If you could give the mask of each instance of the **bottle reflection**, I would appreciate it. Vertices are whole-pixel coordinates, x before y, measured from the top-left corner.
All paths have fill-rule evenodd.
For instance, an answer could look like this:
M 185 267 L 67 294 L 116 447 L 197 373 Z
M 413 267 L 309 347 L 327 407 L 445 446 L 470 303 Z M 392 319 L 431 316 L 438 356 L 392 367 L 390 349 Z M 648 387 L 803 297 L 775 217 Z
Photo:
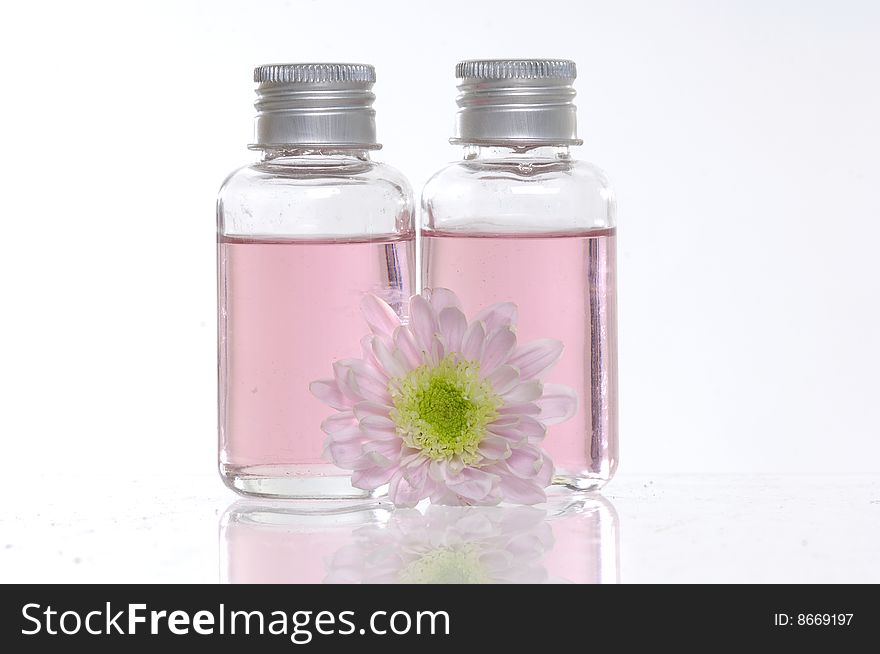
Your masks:
M 365 510 L 327 514 L 303 513 L 282 504 L 242 500 L 231 505 L 220 522 L 221 581 L 235 583 L 617 583 L 618 579 L 618 518 L 610 502 L 600 496 L 586 495 L 552 502 L 545 508 L 523 507 L 459 507 L 429 506 L 424 509 L 393 509 L 377 505 Z

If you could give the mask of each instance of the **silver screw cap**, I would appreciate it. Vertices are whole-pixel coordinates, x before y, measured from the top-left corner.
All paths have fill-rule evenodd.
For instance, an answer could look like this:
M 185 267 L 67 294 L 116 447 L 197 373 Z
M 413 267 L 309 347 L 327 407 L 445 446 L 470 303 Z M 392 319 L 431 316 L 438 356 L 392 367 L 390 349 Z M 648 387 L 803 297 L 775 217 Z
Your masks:
M 376 140 L 375 112 L 373 105 L 375 97 L 371 90 L 376 78 L 373 66 L 364 64 L 336 63 L 299 63 L 295 64 L 267 64 L 254 69 L 254 81 L 257 85 L 255 140 L 250 149 L 284 148 L 344 148 L 377 149 L 381 147 Z
M 572 85 L 576 75 L 576 66 L 573 61 L 556 59 L 505 59 L 501 60 L 472 60 L 460 62 L 456 67 L 456 77 L 460 80 L 455 134 L 451 143 L 534 145 L 578 145 L 583 142 L 577 138 L 576 107 L 573 102 L 576 92 Z

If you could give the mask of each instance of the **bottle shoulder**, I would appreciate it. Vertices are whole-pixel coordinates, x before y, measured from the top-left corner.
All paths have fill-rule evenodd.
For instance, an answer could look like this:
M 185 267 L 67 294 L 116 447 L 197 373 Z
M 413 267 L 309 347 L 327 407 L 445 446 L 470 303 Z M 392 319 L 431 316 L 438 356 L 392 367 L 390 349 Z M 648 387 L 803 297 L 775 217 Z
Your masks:
M 453 162 L 438 170 L 428 181 L 425 188 L 426 192 L 433 193 L 447 184 L 456 183 L 466 184 L 473 183 L 475 192 L 487 189 L 483 181 L 491 181 L 499 184 L 506 183 L 512 186 L 522 184 L 548 184 L 560 186 L 566 185 L 589 184 L 597 188 L 611 189 L 611 182 L 605 171 L 595 164 L 587 161 L 575 159 L 535 159 L 527 157 L 520 159 L 506 157 L 502 159 L 485 159 L 465 160 Z
M 405 176 L 392 166 L 376 161 L 348 158 L 344 160 L 312 157 L 309 161 L 261 162 L 242 166 L 229 175 L 220 188 L 217 201 L 218 229 L 222 235 L 321 238 L 407 235 L 413 233 L 413 195 L 411 186 Z
M 228 196 L 234 193 L 251 191 L 259 193 L 263 188 L 270 188 L 276 192 L 281 188 L 295 193 L 297 189 L 308 189 L 316 187 L 382 187 L 390 191 L 397 191 L 401 196 L 412 197 L 412 188 L 406 177 L 396 168 L 382 162 L 357 160 L 347 162 L 321 161 L 303 162 L 302 164 L 290 163 L 260 162 L 244 165 L 232 171 L 221 184 L 219 196 Z
M 522 232 L 530 233 L 606 229 L 614 227 L 616 222 L 616 201 L 611 183 L 606 173 L 593 163 L 576 159 L 524 158 L 505 157 L 496 160 L 488 159 L 464 160 L 447 165 L 432 176 L 425 186 L 422 196 L 422 224 L 427 230 Z

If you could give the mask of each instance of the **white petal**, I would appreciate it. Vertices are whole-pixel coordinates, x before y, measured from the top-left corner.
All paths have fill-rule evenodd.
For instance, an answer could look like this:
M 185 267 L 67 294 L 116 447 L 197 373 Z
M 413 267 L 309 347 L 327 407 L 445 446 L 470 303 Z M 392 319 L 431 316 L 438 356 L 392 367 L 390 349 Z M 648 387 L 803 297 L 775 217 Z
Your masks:
M 432 340 L 429 359 L 433 364 L 437 364 L 445 357 L 446 349 L 439 334 L 434 336 Z
M 534 478 L 542 468 L 543 464 L 543 459 L 541 451 L 535 447 L 525 446 L 513 450 L 510 455 L 505 461 L 509 469 L 516 475 L 523 478 Z
M 508 365 L 503 365 L 496 368 L 488 375 L 487 379 L 491 384 L 495 392 L 499 394 L 503 394 L 513 389 L 517 384 L 519 380 L 519 372 L 514 368 Z
M 373 490 L 387 483 L 397 469 L 392 466 L 385 468 L 376 466 L 367 469 L 355 471 L 352 475 L 352 484 L 354 487 L 366 490 Z
M 352 426 L 357 424 L 353 411 L 343 411 L 345 412 L 336 413 L 326 418 L 321 424 L 321 428 L 325 433 L 330 434 L 342 431 Z
M 511 327 L 515 325 L 518 317 L 518 312 L 516 304 L 508 302 L 494 304 L 485 308 L 476 315 L 475 320 L 484 322 L 486 326 L 486 331 L 491 332 L 500 327 L 504 326 Z
M 335 432 L 331 434 L 328 434 L 326 443 L 331 441 L 343 443 L 348 442 L 362 442 L 365 435 L 358 424 L 356 422 L 354 425 Z
M 510 445 L 506 439 L 491 435 L 486 435 L 481 440 L 478 447 L 479 454 L 488 460 L 500 460 L 505 459 L 511 455 Z
M 439 329 L 436 317 L 430 305 L 423 297 L 417 295 L 412 297 L 410 304 L 410 327 L 418 347 L 421 351 L 430 352 L 433 338 Z
M 321 424 L 322 431 L 327 434 L 330 440 L 342 442 L 357 440 L 358 441 L 362 440 L 363 434 L 357 421 L 351 411 L 335 414 L 325 419 Z
M 514 403 L 520 403 L 531 402 L 541 398 L 543 386 L 539 380 L 530 380 L 519 384 L 512 390 L 502 396 L 505 402 Z
M 562 355 L 563 345 L 561 341 L 554 339 L 539 339 L 517 347 L 508 359 L 507 363 L 518 368 L 522 379 L 540 378 L 549 371 Z
M 359 426 L 366 436 L 377 439 L 388 439 L 397 437 L 395 425 L 390 419 L 379 416 L 374 415 L 367 416 L 360 420 Z
M 540 486 L 545 487 L 549 486 L 555 473 L 555 467 L 551 459 L 547 453 L 542 450 L 543 460 L 543 466 L 536 476 L 536 480 Z
M 420 463 L 424 458 L 420 450 L 417 450 L 412 448 L 408 448 L 401 453 L 400 467 L 404 467 Z
M 358 420 L 362 420 L 368 416 L 378 416 L 387 419 L 393 428 L 393 423 L 389 420 L 390 407 L 383 404 L 365 401 L 361 401 L 354 406 L 353 411 Z
M 520 415 L 501 415 L 489 425 L 493 427 L 498 427 L 505 426 L 505 427 L 518 425 L 520 420 Z
M 577 412 L 578 400 L 575 391 L 568 386 L 557 384 L 545 384 L 543 390 L 543 395 L 535 402 L 541 410 L 538 418 L 546 425 L 558 424 L 572 417 Z
M 405 467 L 401 468 L 405 479 L 414 485 L 423 485 L 428 476 L 430 460 L 423 457 L 417 461 Z
M 392 308 L 385 302 L 375 295 L 366 294 L 361 302 L 361 310 L 371 330 L 376 334 L 390 335 L 400 324 L 399 318 Z
M 460 458 L 454 456 L 446 462 L 446 471 L 447 475 L 455 476 L 461 473 L 461 472 L 465 467 L 464 463 L 462 462 Z
M 309 387 L 311 393 L 317 398 L 337 410 L 343 410 L 351 407 L 351 403 L 343 394 L 335 380 L 326 379 L 312 382 Z
M 376 462 L 376 464 L 389 465 L 395 462 L 399 461 L 401 450 L 403 444 L 400 438 L 385 440 L 375 440 L 364 443 L 363 447 L 364 453 L 370 456 L 370 458 Z
M 468 327 L 463 335 L 461 353 L 464 358 L 471 361 L 475 361 L 479 360 L 483 350 L 485 335 L 485 331 L 481 322 L 473 322 Z
M 351 364 L 359 360 L 351 359 L 344 359 L 333 363 L 333 369 L 335 378 L 338 386 L 349 403 L 353 404 L 363 399 L 360 394 L 351 382 Z
M 367 334 L 360 339 L 360 342 L 363 355 L 363 360 L 376 369 L 381 374 L 384 379 L 390 377 L 384 370 L 381 364 L 373 352 L 373 341 L 378 340 L 385 344 L 389 348 L 393 347 L 393 342 L 391 336 L 387 335 L 379 335 Z
M 535 481 L 522 479 L 512 476 L 503 476 L 499 484 L 500 488 L 505 500 L 522 504 L 536 504 L 546 501 L 546 493 Z
M 353 405 L 359 402 L 364 401 L 364 397 L 361 393 L 357 386 L 354 373 L 349 369 L 346 370 L 346 375 L 338 384 L 341 389 L 344 389 L 344 393 L 349 400 L 350 405 Z
M 414 475 L 412 473 L 408 474 L 403 470 L 398 470 L 392 478 L 390 484 L 388 494 L 389 499 L 398 507 L 412 507 L 416 505 L 418 501 L 427 496 L 427 488 L 429 480 L 427 473 L 427 466 L 422 466 L 420 470 L 424 471 L 424 474 L 420 474 L 417 470 Z
M 518 424 L 507 426 L 490 425 L 486 427 L 488 432 L 496 436 L 504 439 L 510 442 L 514 447 L 518 447 L 528 443 L 528 437 L 520 430 Z
M 539 442 L 546 435 L 546 427 L 540 422 L 529 416 L 520 416 L 518 421 L 514 424 L 510 425 L 498 425 L 497 421 L 487 426 L 487 428 L 491 433 L 504 438 L 516 445 Z
M 414 366 L 410 364 L 408 357 L 398 348 L 394 347 L 392 353 L 395 359 L 405 372 L 407 373 L 419 365 Z
M 462 345 L 462 338 L 467 328 L 467 321 L 465 316 L 457 307 L 448 307 L 439 312 L 439 324 L 440 332 L 443 336 L 447 347 L 450 352 L 460 352 Z
M 381 366 L 390 377 L 402 377 L 407 373 L 407 369 L 394 355 L 382 340 L 378 338 L 374 338 L 372 342 L 372 351 Z
M 504 364 L 516 345 L 516 337 L 512 330 L 508 327 L 502 327 L 492 332 L 487 336 L 484 350 L 481 357 L 480 372 L 481 376 L 485 376 L 492 372 L 498 366 Z
M 441 483 L 435 483 L 434 489 L 430 497 L 431 504 L 441 506 L 464 506 L 468 504 L 466 500 L 449 490 Z
M 477 501 L 483 500 L 490 492 L 494 483 L 498 480 L 497 476 L 487 473 L 475 468 L 465 468 L 456 476 L 452 478 L 447 478 L 446 483 L 447 488 L 458 495 L 465 498 Z
M 364 467 L 363 460 L 363 449 L 361 443 L 354 441 L 346 441 L 342 442 L 328 439 L 325 444 L 325 452 L 329 454 L 329 458 L 334 465 L 344 469 L 358 469 Z
M 506 404 L 502 407 L 498 409 L 498 413 L 502 415 L 538 415 L 540 412 L 540 408 L 535 403 L 519 403 L 515 404 Z
M 391 405 L 391 399 L 386 383 L 372 367 L 362 363 L 360 365 L 353 365 L 350 369 L 348 381 L 352 387 L 363 399 L 380 404 Z
M 348 364 L 349 369 L 355 373 L 358 380 L 365 377 L 369 378 L 372 382 L 383 385 L 387 383 L 387 379 L 377 367 L 366 361 L 357 359 L 346 360 Z
M 409 369 L 413 369 L 419 366 L 423 363 L 423 358 L 412 334 L 408 327 L 403 326 L 395 330 L 393 338 L 394 344 L 400 354 L 404 357 Z
M 461 302 L 455 293 L 448 289 L 442 288 L 425 289 L 430 297 L 430 303 L 435 313 L 439 314 L 447 308 L 454 308 L 461 309 Z
M 432 460 L 429 464 L 429 474 L 431 478 L 437 481 L 441 481 L 445 479 L 448 473 L 447 474 L 446 462 L 443 460 Z
M 546 434 L 546 426 L 539 420 L 530 416 L 520 416 L 520 422 L 518 426 L 519 431 L 532 442 L 543 439 Z

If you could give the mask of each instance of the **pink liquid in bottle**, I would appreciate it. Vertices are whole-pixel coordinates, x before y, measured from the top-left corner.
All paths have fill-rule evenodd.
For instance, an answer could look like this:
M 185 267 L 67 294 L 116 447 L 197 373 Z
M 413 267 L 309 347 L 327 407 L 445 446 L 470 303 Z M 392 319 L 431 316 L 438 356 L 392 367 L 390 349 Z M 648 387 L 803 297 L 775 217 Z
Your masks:
M 465 235 L 424 231 L 422 271 L 424 287 L 448 287 L 458 294 L 468 315 L 472 316 L 481 308 L 496 302 L 511 301 L 519 306 L 518 343 L 540 338 L 557 338 L 565 344 L 562 358 L 546 377 L 545 382 L 564 384 L 575 389 L 580 403 L 575 416 L 563 423 L 549 427 L 544 446 L 554 460 L 557 475 L 555 483 L 579 489 L 595 489 L 607 482 L 613 474 L 618 461 L 617 408 L 616 277 L 615 232 L 614 228 L 561 235 Z
M 229 485 L 252 494 L 279 495 L 294 497 L 361 497 L 368 493 L 349 486 L 350 473 L 325 462 L 321 455 L 324 436 L 319 425 L 333 411 L 310 394 L 309 383 L 317 379 L 332 377 L 332 363 L 342 358 L 361 356 L 360 339 L 368 330 L 359 310 L 361 297 L 367 292 L 376 294 L 402 313 L 414 286 L 414 239 L 351 241 L 267 241 L 225 237 L 219 242 L 220 348 L 219 372 L 220 470 Z

